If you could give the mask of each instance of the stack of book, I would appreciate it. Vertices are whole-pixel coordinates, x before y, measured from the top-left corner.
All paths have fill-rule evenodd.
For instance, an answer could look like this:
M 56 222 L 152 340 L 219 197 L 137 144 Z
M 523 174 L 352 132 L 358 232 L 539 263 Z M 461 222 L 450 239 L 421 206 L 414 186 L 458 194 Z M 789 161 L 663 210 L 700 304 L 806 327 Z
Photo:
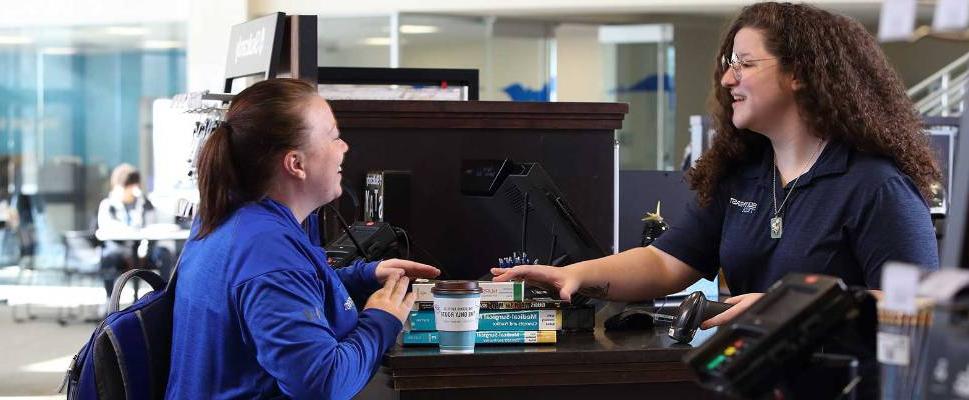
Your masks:
M 521 282 L 495 282 L 483 281 L 479 283 L 482 290 L 478 329 L 476 336 L 476 344 L 539 344 L 556 343 L 559 333 L 569 331 L 593 331 L 595 311 L 593 306 L 578 306 L 559 300 L 551 298 L 545 290 L 527 287 Z M 433 282 L 430 283 L 416 283 L 412 286 L 416 296 L 416 303 L 408 318 L 402 337 L 402 345 L 409 346 L 438 344 L 432 293 Z

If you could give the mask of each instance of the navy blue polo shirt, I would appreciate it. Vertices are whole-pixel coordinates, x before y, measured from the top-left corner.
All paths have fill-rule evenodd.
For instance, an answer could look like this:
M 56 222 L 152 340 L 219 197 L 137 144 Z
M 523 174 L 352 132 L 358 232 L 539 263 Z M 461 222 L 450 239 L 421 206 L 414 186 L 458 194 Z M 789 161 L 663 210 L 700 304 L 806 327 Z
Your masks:
M 695 198 L 681 221 L 670 221 L 670 229 L 652 244 L 690 266 L 711 280 L 722 266 L 729 289 L 733 295 L 755 292 L 765 292 L 769 286 L 790 272 L 817 273 L 839 277 L 847 284 L 879 289 L 882 265 L 890 260 L 917 264 L 931 271 L 939 268 L 938 249 L 928 207 L 914 184 L 890 159 L 860 152 L 845 143 L 829 142 L 812 168 L 799 178 L 783 210 L 783 236 L 778 239 L 771 238 L 769 222 L 773 216 L 772 189 L 776 191 L 778 206 L 792 188 L 793 181 L 782 188 L 779 181 L 772 185 L 773 149 L 767 145 L 761 159 L 739 167 L 722 181 L 709 206 L 700 208 Z

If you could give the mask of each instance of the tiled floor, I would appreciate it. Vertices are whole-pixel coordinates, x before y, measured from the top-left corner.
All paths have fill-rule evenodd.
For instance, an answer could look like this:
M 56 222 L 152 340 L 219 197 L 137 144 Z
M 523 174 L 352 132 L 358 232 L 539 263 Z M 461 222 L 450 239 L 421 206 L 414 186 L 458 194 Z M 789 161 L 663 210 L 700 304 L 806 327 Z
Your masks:
M 17 323 L 13 321 L 10 305 L 0 305 L 0 364 L 0 399 L 9 400 L 4 396 L 56 396 L 68 364 L 73 356 L 86 341 L 96 326 L 92 323 L 74 322 L 62 327 L 56 320 L 56 310 L 44 307 L 35 308 L 38 318 L 34 320 Z M 35 397 L 29 399 L 42 399 Z
M 76 282 L 79 286 L 65 287 L 63 278 L 58 271 L 42 271 L 31 285 L 17 285 L 19 269 L 15 267 L 0 267 L 0 400 L 9 400 L 23 396 L 32 400 L 41 400 L 49 398 L 65 398 L 57 393 L 67 367 L 73 356 L 88 339 L 96 327 L 95 323 L 82 321 L 96 319 L 104 302 L 105 294 L 102 283 L 97 279 Z M 68 315 L 66 311 L 71 311 L 75 316 L 64 325 L 58 320 Z M 129 301 L 133 297 L 130 284 L 121 298 Z M 35 318 L 25 320 L 27 303 Z M 147 292 L 148 286 L 143 284 L 141 292 Z M 15 323 L 15 315 L 24 321 Z

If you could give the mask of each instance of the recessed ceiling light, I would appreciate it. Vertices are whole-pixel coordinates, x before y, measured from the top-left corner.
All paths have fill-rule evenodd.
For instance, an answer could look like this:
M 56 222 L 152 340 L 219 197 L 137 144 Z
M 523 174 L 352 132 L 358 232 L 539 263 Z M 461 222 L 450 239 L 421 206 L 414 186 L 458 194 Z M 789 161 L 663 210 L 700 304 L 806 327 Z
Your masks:
M 165 40 L 147 40 L 143 42 L 142 47 L 146 49 L 173 49 L 180 48 L 183 46 L 181 42 L 177 41 Z
M 400 33 L 407 34 L 427 34 L 439 32 L 439 28 L 437 26 L 427 25 L 401 25 L 399 29 L 400 29 Z
M 42 49 L 41 53 L 48 55 L 73 55 L 78 53 L 77 49 L 72 47 L 47 47 Z
M 114 35 L 129 36 L 141 36 L 147 34 L 147 29 L 142 27 L 118 26 L 112 26 L 105 29 L 106 33 Z
M 11 45 L 28 44 L 33 42 L 32 38 L 24 36 L 0 36 L 0 45 Z

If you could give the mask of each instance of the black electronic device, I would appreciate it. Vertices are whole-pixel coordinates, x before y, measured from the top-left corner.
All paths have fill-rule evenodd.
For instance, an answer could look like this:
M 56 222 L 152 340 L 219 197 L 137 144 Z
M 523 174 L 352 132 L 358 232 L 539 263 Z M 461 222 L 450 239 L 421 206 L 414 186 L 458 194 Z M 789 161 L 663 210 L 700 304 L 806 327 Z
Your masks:
M 559 266 L 601 257 L 606 255 L 569 205 L 546 171 L 537 163 L 516 163 L 507 160 L 464 160 L 461 171 L 461 192 L 469 198 L 469 203 L 489 216 L 492 222 L 480 234 L 482 240 L 507 244 L 507 251 L 490 255 L 495 260 L 506 257 L 516 250 L 521 253 L 528 254 L 542 264 Z
M 341 268 L 350 265 L 354 259 L 362 258 L 368 261 L 372 261 L 398 257 L 403 257 L 403 250 L 399 242 L 397 229 L 386 222 L 356 222 L 348 227 L 347 231 L 326 245 L 327 262 L 334 268 Z
M 511 171 L 513 164 L 509 159 L 503 160 L 464 160 L 462 165 L 461 186 L 462 193 L 466 195 L 485 196 L 492 196 L 496 193 L 498 188 Z
M 364 205 L 363 218 L 365 222 L 386 222 L 403 229 L 410 230 L 411 226 L 410 216 L 411 212 L 411 173 L 407 171 L 371 171 L 367 173 L 364 194 Z
M 620 312 L 610 317 L 603 322 L 603 326 L 606 331 L 623 331 L 652 329 L 656 326 L 658 318 L 655 318 L 655 313 L 652 306 L 648 306 L 644 304 L 629 305 Z
M 676 309 L 669 313 L 663 312 L 663 310 L 641 304 L 629 305 L 621 312 L 611 317 L 604 322 L 604 327 L 608 330 L 630 330 L 651 328 L 658 324 L 670 324 L 668 335 L 679 343 L 689 343 L 694 337 L 702 322 L 715 316 L 729 309 L 733 305 L 707 300 L 702 291 L 695 291 L 685 298 Z
M 669 329 L 668 335 L 679 343 L 686 343 L 691 342 L 702 322 L 715 316 L 729 309 L 732 305 L 730 304 L 707 300 L 702 291 L 695 291 L 685 298 L 673 315 L 674 318 Z
M 940 168 L 941 180 L 932 184 L 932 196 L 929 200 L 930 212 L 935 216 L 945 215 L 950 202 L 949 195 L 953 183 L 952 166 L 955 155 L 955 143 L 959 129 L 960 118 L 956 117 L 923 117 L 923 126 L 929 139 L 929 145 Z
M 757 398 L 772 391 L 786 380 L 791 380 L 811 362 L 813 353 L 822 341 L 841 334 L 837 333 L 850 327 L 862 327 L 850 330 L 854 335 L 861 331 L 863 346 L 874 346 L 875 318 L 874 302 L 865 290 L 848 290 L 840 279 L 823 275 L 791 273 L 773 285 L 762 298 L 728 324 L 720 327 L 715 335 L 686 355 L 684 360 L 695 373 L 703 386 L 714 390 L 743 398 Z

